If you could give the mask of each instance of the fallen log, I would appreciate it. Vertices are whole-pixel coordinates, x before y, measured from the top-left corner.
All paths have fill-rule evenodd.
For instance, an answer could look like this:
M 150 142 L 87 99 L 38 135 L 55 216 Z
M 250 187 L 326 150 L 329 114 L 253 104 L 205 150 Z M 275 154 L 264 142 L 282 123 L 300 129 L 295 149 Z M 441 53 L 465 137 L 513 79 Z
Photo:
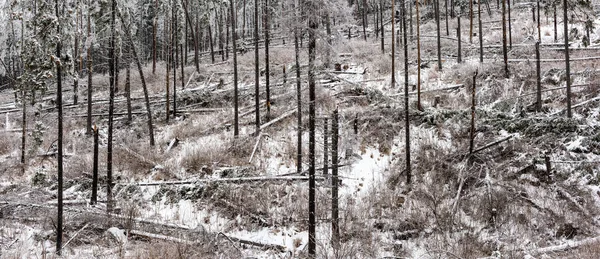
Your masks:
M 564 251 L 577 248 L 581 246 L 590 245 L 596 244 L 600 242 L 600 236 L 599 236 L 591 238 L 585 239 L 578 241 L 568 241 L 564 244 L 555 246 L 551 246 L 532 250 L 527 254 L 531 255 L 534 255 L 552 253 L 562 251 Z
M 135 183 L 117 183 L 123 185 L 150 186 L 173 185 L 199 184 L 206 183 L 242 183 L 251 182 L 290 181 L 308 181 L 310 177 L 306 176 L 267 176 L 263 177 L 243 177 L 227 178 L 205 179 L 174 181 L 149 182 Z M 315 180 L 321 181 L 325 180 L 325 178 L 316 176 Z
M 422 94 L 437 92 L 442 91 L 455 90 L 464 87 L 464 84 L 455 84 L 457 85 L 452 85 L 440 88 L 423 91 L 421 91 L 421 95 Z M 391 97 L 404 96 L 404 93 L 399 93 L 397 94 L 388 95 Z M 413 92 L 409 92 L 408 95 L 415 95 L 419 92 L 415 91 L 411 91 Z
M 586 101 L 580 103 L 572 106 L 570 107 L 573 109 L 586 105 L 586 104 L 600 100 L 600 96 L 599 96 Z M 567 109 L 564 109 L 562 110 L 551 114 L 552 116 L 560 114 L 567 111 Z
M 276 123 L 290 116 L 296 112 L 297 112 L 297 108 L 293 108 L 293 109 L 283 114 L 277 118 L 266 123 L 260 126 L 258 132 L 256 131 L 250 134 L 251 135 L 255 135 L 259 132 Z
M 472 155 L 481 151 L 497 145 L 506 141 L 512 138 L 513 136 L 514 135 L 510 135 L 494 142 L 488 144 L 479 148 L 475 149 L 470 155 Z

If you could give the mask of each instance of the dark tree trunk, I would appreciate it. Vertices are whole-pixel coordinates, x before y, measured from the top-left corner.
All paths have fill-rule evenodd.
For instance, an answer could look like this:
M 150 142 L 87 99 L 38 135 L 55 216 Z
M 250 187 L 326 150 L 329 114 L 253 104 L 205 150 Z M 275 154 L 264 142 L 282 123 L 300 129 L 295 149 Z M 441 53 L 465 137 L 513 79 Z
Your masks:
M 324 117 L 323 122 L 323 137 L 324 141 L 323 143 L 324 147 L 323 156 L 323 175 L 327 176 L 328 174 L 329 168 L 328 145 L 329 145 L 328 140 L 329 135 L 328 134 L 328 119 Z
M 445 2 L 445 16 L 444 14 L 445 21 L 446 31 L 446 35 L 449 36 L 449 29 L 448 12 L 448 0 L 444 0 Z
M 199 72 L 199 66 L 198 45 L 198 41 L 197 43 L 198 35 L 198 27 L 196 22 L 196 30 L 194 30 L 194 26 L 193 25 L 192 20 L 189 15 L 189 12 L 187 6 L 187 0 L 182 0 L 182 2 L 186 19 L 187 24 L 191 32 L 193 40 L 194 50 L 194 62 L 196 70 L 196 72 Z M 186 55 L 187 57 L 187 53 L 186 51 Z
M 230 19 L 232 31 L 233 60 L 234 80 L 234 137 L 237 137 L 239 135 L 238 120 L 238 81 L 237 58 L 237 37 L 235 13 L 235 9 L 234 0 L 230 0 L 230 7 L 231 15 L 232 19 Z
M 395 7 L 395 1 L 392 1 L 391 12 L 392 35 L 391 46 L 392 63 L 391 64 L 391 88 L 395 88 L 396 84 L 395 75 L 395 36 Z
M 460 15 L 457 15 L 457 39 L 458 44 L 457 51 L 457 62 L 460 63 L 462 62 L 462 57 L 461 42 L 462 44 L 461 37 L 461 23 L 460 19 L 462 15 L 463 14 L 458 14 Z
M 476 78 L 478 74 L 478 71 L 476 70 L 473 76 L 472 97 L 471 95 L 472 100 L 471 111 L 471 120 L 470 137 L 469 154 L 472 154 L 474 149 L 474 143 L 475 125 L 475 121 L 476 101 Z
M 540 13 L 540 0 L 537 0 L 537 14 L 538 18 L 537 23 L 538 39 L 538 40 L 541 44 L 541 35 L 540 22 L 541 18 Z
M 93 165 L 92 186 L 92 191 L 90 204 L 94 206 L 97 202 L 98 177 L 98 173 L 99 147 L 99 138 L 98 129 L 94 124 L 93 133 L 93 139 L 94 143 L 93 152 Z
M 332 180 L 331 178 L 332 184 L 332 238 L 331 242 L 334 249 L 339 249 L 340 230 L 339 227 L 338 192 L 338 166 L 338 141 L 339 137 L 338 116 L 338 110 L 336 109 L 333 114 L 332 119 Z
M 154 74 L 156 73 L 156 69 L 157 49 L 157 44 L 156 44 L 158 21 L 157 16 L 158 18 L 158 0 L 155 0 L 154 14 L 153 21 L 153 33 L 152 52 L 153 60 L 152 69 L 152 73 Z
M 408 79 L 409 75 L 408 58 L 408 45 L 409 44 L 404 44 L 404 69 L 405 67 L 404 76 L 404 83 L 405 115 L 405 126 L 406 130 L 405 139 L 405 150 L 406 168 L 407 178 L 406 182 L 407 186 L 411 186 L 411 172 L 410 149 L 410 131 L 409 108 L 409 98 L 408 94 L 409 88 Z M 439 0 L 436 0 L 437 12 L 438 16 L 437 20 L 438 24 L 438 45 L 439 43 Z M 406 17 L 407 16 L 403 15 L 403 31 L 406 32 Z M 405 43 L 407 42 L 407 35 L 405 32 L 403 36 Z M 405 4 L 402 4 L 403 13 L 405 13 Z M 439 44 L 438 47 L 438 56 L 440 56 L 439 51 Z M 441 62 L 439 62 L 440 69 L 441 71 Z
M 57 195 L 57 206 L 58 204 L 56 231 L 57 231 L 56 242 L 56 252 L 60 257 L 62 250 L 63 226 L 63 118 L 62 95 L 62 64 L 58 63 L 56 65 L 57 92 L 56 99 L 56 103 L 58 114 L 58 137 L 57 144 L 58 148 L 57 167 L 58 180 Z M 60 60 L 61 56 L 61 43 L 59 39 L 56 48 L 56 55 Z M 57 17 L 59 17 L 58 4 L 59 0 L 55 0 L 55 12 Z M 57 29 L 57 34 L 62 35 L 59 21 Z
M 381 40 L 381 47 L 382 53 L 385 53 L 385 32 L 383 20 L 383 0 L 381 0 L 380 3 L 380 10 L 379 8 L 380 13 L 379 18 L 380 18 L 380 22 Z
M 416 19 L 417 41 L 417 108 L 419 111 L 423 111 L 423 109 L 421 103 L 421 55 L 420 34 L 420 23 L 419 4 L 419 0 L 416 0 Z M 460 43 L 460 38 L 459 41 Z
M 155 145 L 155 142 L 153 129 L 152 114 L 150 104 L 148 91 L 140 60 L 137 53 L 131 34 L 129 27 L 125 22 L 123 16 L 119 11 L 118 15 L 122 25 L 124 27 L 124 31 L 127 39 L 130 45 L 132 53 L 137 65 L 138 71 L 142 85 L 147 113 L 148 119 L 147 121 L 149 130 L 150 143 L 151 147 Z
M 208 30 L 209 36 L 208 34 L 209 39 L 210 49 L 211 59 L 211 61 L 214 65 L 215 61 L 215 57 L 213 41 L 213 37 L 211 25 L 209 20 L 208 25 Z
M 269 67 L 270 69 L 269 58 L 269 43 L 270 45 L 269 36 L 270 25 L 269 22 L 270 10 L 268 0 L 264 0 L 264 8 L 265 6 L 264 15 L 264 26 L 265 48 L 265 79 L 266 101 L 266 110 L 267 108 L 266 117 L 266 121 L 270 120 L 271 109 L 270 94 L 270 74 Z
M 503 53 L 504 67 L 505 77 L 508 78 L 509 76 L 508 63 L 507 44 L 506 31 L 507 33 L 506 26 L 506 0 L 502 0 L 502 29 L 503 37 L 502 35 Z
M 572 119 L 571 102 L 571 82 L 570 67 L 569 48 L 568 19 L 568 0 L 563 0 L 563 14 L 564 32 L 564 36 L 563 34 L 564 39 L 565 57 L 566 77 L 567 99 L 567 117 Z
M 553 5 L 554 10 L 553 15 L 554 32 L 554 41 L 556 42 L 558 41 L 557 32 L 557 7 L 555 2 Z
M 536 61 L 536 81 L 537 85 L 536 102 L 536 112 L 541 112 L 542 105 L 541 96 L 541 75 L 540 60 L 540 56 L 539 47 L 540 43 L 539 41 L 535 43 Z
M 113 135 L 114 104 L 115 90 L 115 74 L 116 70 L 115 65 L 115 37 L 116 31 L 115 24 L 116 0 L 112 0 L 111 17 L 111 34 L 110 38 L 109 59 L 109 90 L 110 94 L 109 101 L 108 132 L 107 149 L 107 212 L 111 212 L 113 207 L 112 192 L 112 175 Z
M 508 15 L 508 30 L 509 44 L 509 48 L 512 49 L 512 28 L 511 11 L 511 1 L 513 0 L 505 0 L 507 1 Z
M 366 0 L 363 0 L 362 3 L 361 14 L 362 22 L 363 36 L 365 41 L 367 40 L 366 29 L 367 24 L 366 26 L 367 18 L 366 20 L 367 13 L 367 9 Z
M 173 17 L 171 17 L 171 22 L 166 31 L 169 36 L 167 47 L 166 66 L 166 82 L 165 87 L 166 85 L 165 94 L 165 122 L 168 124 L 170 116 L 170 76 L 173 59 L 174 30 L 173 25 L 174 27 Z M 168 14 L 167 17 L 168 19 Z
M 440 17 L 439 4 L 439 0 L 434 0 L 435 8 L 436 23 L 437 37 L 437 50 L 438 64 L 438 68 L 441 72 L 442 68 L 441 49 L 441 41 L 440 22 Z
M 326 30 L 327 36 L 327 41 L 326 51 L 327 51 L 326 55 L 325 64 L 324 64 L 326 68 L 329 68 L 331 64 L 331 59 L 332 39 L 331 20 L 329 12 L 327 11 L 325 19 Z
M 314 14 L 310 14 L 308 20 L 309 29 L 308 34 L 309 39 L 308 46 L 308 57 L 309 61 L 308 68 L 309 98 L 309 231 L 308 229 L 309 236 L 308 253 L 310 258 L 315 258 L 316 254 L 316 221 L 315 182 L 315 102 L 315 63 L 316 41 L 316 32 L 318 28 L 318 24 L 315 20 Z M 310 3 L 309 6 L 305 6 L 309 12 L 317 10 Z
M 128 59 L 128 62 L 126 66 L 126 73 L 125 90 L 126 92 L 127 106 L 128 122 L 132 123 L 132 113 L 131 94 L 131 90 L 130 71 L 130 62 Z
M 76 105 L 78 104 L 78 97 L 79 77 L 79 69 L 75 68 L 73 84 L 73 104 Z M 74 55 L 78 60 L 79 52 L 79 35 L 75 35 L 74 51 Z
M 217 25 L 218 33 L 218 43 L 221 55 L 222 62 L 223 61 L 225 61 L 224 43 L 223 30 L 223 25 L 224 23 L 223 18 L 223 14 L 222 9 L 219 9 L 218 12 L 218 27 Z
M 258 26 L 259 28 L 258 19 L 258 0 L 255 0 L 254 9 L 254 39 L 255 73 L 255 122 L 256 134 L 258 134 L 260 130 L 260 113 L 259 100 L 260 96 L 259 87 L 259 43 L 258 45 L 259 39 L 259 33 Z
M 473 33 L 473 15 L 474 17 L 473 10 L 473 0 L 470 0 L 469 3 L 469 18 L 470 22 L 469 27 L 470 25 L 469 32 L 469 43 L 473 44 L 472 43 Z
M 483 62 L 483 54 L 484 56 L 483 49 L 483 42 L 482 29 L 481 10 L 481 0 L 480 1 L 478 5 L 478 27 L 479 45 L 480 49 L 479 54 L 479 59 L 482 64 Z
M 92 125 L 92 91 L 93 87 L 92 82 L 93 69 L 92 64 L 93 59 L 92 54 L 92 44 L 90 44 L 87 51 L 87 71 L 88 75 L 87 90 L 87 106 L 86 129 L 86 135 L 92 135 L 91 129 Z M 87 19 L 87 35 L 88 39 L 91 39 L 91 23 L 90 14 L 88 14 Z
M 26 143 L 27 133 L 26 135 L 27 129 L 27 104 L 25 87 L 22 87 L 21 91 L 22 97 L 21 95 L 22 101 L 22 123 L 21 150 L 21 157 L 20 161 L 22 166 L 22 173 L 25 173 L 25 169 L 26 165 L 25 166 L 26 158 Z M 13 83 L 14 85 L 14 80 Z
M 301 76 L 299 56 L 299 40 L 298 30 L 297 26 L 294 30 L 294 42 L 295 54 L 296 76 L 296 80 L 297 102 L 297 114 L 296 112 L 297 118 L 297 164 L 296 162 L 297 169 L 297 173 L 302 173 L 302 109 L 301 86 Z

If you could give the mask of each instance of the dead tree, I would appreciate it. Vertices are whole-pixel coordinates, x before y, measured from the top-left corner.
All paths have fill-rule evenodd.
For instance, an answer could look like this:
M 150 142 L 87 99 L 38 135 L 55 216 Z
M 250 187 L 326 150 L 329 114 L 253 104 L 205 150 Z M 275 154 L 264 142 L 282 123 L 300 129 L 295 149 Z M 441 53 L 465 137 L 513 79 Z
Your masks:
M 505 0 L 507 1 L 508 15 L 508 31 L 509 43 L 509 47 L 511 50 L 513 45 L 512 42 L 512 27 L 511 10 L 511 0 Z
M 419 111 L 423 111 L 422 105 L 421 104 L 421 54 L 420 33 L 420 21 L 419 4 L 420 6 L 419 0 L 416 0 L 416 22 L 417 44 L 417 108 Z M 459 41 L 460 43 L 460 38 Z
M 480 59 L 480 63 L 483 63 L 483 44 L 482 29 L 481 10 L 481 0 L 478 4 L 478 23 L 479 41 L 480 51 L 479 55 Z
M 323 137 L 324 141 L 323 143 L 324 147 L 323 156 L 323 175 L 328 175 L 329 168 L 328 167 L 329 163 L 328 150 L 328 120 L 329 119 L 325 118 L 323 120 Z
M 440 15 L 439 4 L 439 0 L 434 0 L 435 8 L 436 23 L 437 37 L 437 50 L 438 64 L 438 68 L 441 72 L 442 68 L 441 49 L 441 41 L 440 22 Z M 403 20 L 405 20 L 404 17 Z M 404 9 L 404 4 L 403 7 Z
M 194 62 L 196 70 L 196 72 L 199 72 L 199 57 L 197 39 L 198 30 L 194 30 L 194 27 L 191 20 L 187 6 L 187 0 L 182 0 L 182 3 L 185 16 L 187 24 L 191 32 L 193 40 L 194 48 Z
M 152 69 L 152 73 L 156 75 L 156 69 L 157 49 L 156 51 L 157 46 L 156 41 L 157 41 L 158 13 L 158 0 L 155 0 L 154 15 L 153 20 L 153 24 L 152 53 L 153 58 Z
M 463 14 L 458 14 L 457 17 L 457 39 L 458 44 L 457 51 L 457 62 L 460 63 L 462 62 L 462 57 L 461 42 L 461 23 L 460 19 L 462 15 Z
M 294 42 L 295 54 L 296 76 L 296 84 L 297 104 L 297 108 L 298 112 L 296 113 L 297 117 L 297 159 L 296 163 L 297 169 L 297 173 L 302 173 L 302 100 L 301 95 L 302 97 L 301 86 L 301 74 L 299 56 L 299 36 L 298 29 L 296 26 L 294 29 Z M 295 7 L 298 8 L 298 6 Z
M 392 60 L 391 67 L 391 88 L 395 88 L 396 83 L 395 76 L 395 25 L 395 1 L 392 1 L 391 13 L 392 19 L 391 17 L 392 30 L 391 51 Z

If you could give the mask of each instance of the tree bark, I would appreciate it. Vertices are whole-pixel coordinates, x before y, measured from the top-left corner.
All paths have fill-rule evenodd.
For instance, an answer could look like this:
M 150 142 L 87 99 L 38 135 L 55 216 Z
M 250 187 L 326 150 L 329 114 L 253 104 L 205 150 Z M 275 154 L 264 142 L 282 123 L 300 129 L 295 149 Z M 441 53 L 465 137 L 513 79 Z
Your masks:
M 437 37 L 437 48 L 438 64 L 438 68 L 441 72 L 442 68 L 441 49 L 441 43 L 440 20 L 439 1 L 440 0 L 434 0 L 435 8 L 436 23 Z
M 132 113 L 131 94 L 131 90 L 130 71 L 130 60 L 128 60 L 126 68 L 126 76 L 125 87 L 127 103 L 127 110 L 128 122 L 132 123 Z
M 382 53 L 385 53 L 385 30 L 383 20 L 383 0 L 380 0 L 380 10 L 379 8 L 380 13 L 379 18 L 380 18 L 380 22 L 381 40 L 381 49 Z
M 302 173 L 302 101 L 301 94 L 302 96 L 301 89 L 301 76 L 299 56 L 299 48 L 298 29 L 296 26 L 294 29 L 294 42 L 295 54 L 296 76 L 296 81 L 297 103 L 297 110 L 298 108 L 297 117 L 297 159 L 296 163 L 297 169 L 297 173 Z
M 474 17 L 473 10 L 473 0 L 470 0 L 469 3 L 469 17 L 470 21 L 469 38 L 469 43 L 471 43 L 472 45 L 473 27 L 473 15 Z
M 215 61 L 215 57 L 213 41 L 213 37 L 212 30 L 210 22 L 210 20 L 209 18 L 208 24 L 208 28 L 209 36 L 208 34 L 209 39 L 210 49 L 211 59 L 211 61 L 214 65 Z
M 512 42 L 512 29 L 511 8 L 511 0 L 505 0 L 507 1 L 508 15 L 508 31 L 509 43 L 509 47 L 511 50 L 513 45 Z
M 328 139 L 329 135 L 328 134 L 328 119 L 324 117 L 323 126 L 323 137 L 324 141 L 323 143 L 324 147 L 323 156 L 323 175 L 327 177 L 329 169 L 328 167 L 329 163 L 328 150 L 328 144 L 329 146 Z
M 482 29 L 481 10 L 481 0 L 480 1 L 478 4 L 478 31 L 480 51 L 479 55 L 480 63 L 483 63 L 483 42 Z
M 309 61 L 308 70 L 309 96 L 309 231 L 308 229 L 309 236 L 308 253 L 310 258 L 316 258 L 316 208 L 315 193 L 316 195 L 315 184 L 315 115 L 315 69 L 316 35 L 318 24 L 315 17 L 312 13 L 317 11 L 315 7 L 309 2 L 306 7 L 309 14 L 308 23 L 309 28 L 308 33 L 309 40 L 308 45 L 308 57 Z
M 419 0 L 416 0 L 416 20 L 417 42 L 417 108 L 419 111 L 423 111 L 423 108 L 421 104 L 421 54 L 420 33 L 420 21 L 419 4 L 420 6 Z
M 458 14 L 460 15 L 457 15 L 457 39 L 458 44 L 457 51 L 457 62 L 460 63 L 462 62 L 462 57 L 461 42 L 462 44 L 461 37 L 461 23 L 460 19 L 462 15 L 463 14 Z
M 391 14 L 392 18 L 391 17 L 392 29 L 391 52 L 392 57 L 391 70 L 391 88 L 395 88 L 396 83 L 395 76 L 395 36 L 395 7 L 395 2 L 396 1 L 392 0 Z
M 153 21 L 153 40 L 152 53 L 153 57 L 152 72 L 154 74 L 156 74 L 156 63 L 157 53 L 156 46 L 157 48 L 156 40 L 157 36 L 158 10 L 158 0 L 155 0 L 154 14 Z
M 199 72 L 199 65 L 198 46 L 197 39 L 198 39 L 197 35 L 198 31 L 197 29 L 195 30 L 191 19 L 189 15 L 189 12 L 187 6 L 187 0 L 182 0 L 182 2 L 186 19 L 189 28 L 191 32 L 193 38 L 194 50 L 194 62 L 196 70 L 196 72 Z

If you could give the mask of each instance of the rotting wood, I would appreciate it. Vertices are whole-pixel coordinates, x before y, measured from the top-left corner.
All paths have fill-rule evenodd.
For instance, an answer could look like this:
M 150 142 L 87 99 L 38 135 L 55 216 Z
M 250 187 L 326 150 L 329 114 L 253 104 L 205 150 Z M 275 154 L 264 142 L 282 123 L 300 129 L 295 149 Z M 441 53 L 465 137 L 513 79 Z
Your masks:
M 501 139 L 488 144 L 484 146 L 478 148 L 474 150 L 471 154 L 471 155 L 477 153 L 481 151 L 489 148 L 504 142 L 511 139 L 513 136 L 512 134 Z
M 172 185 L 200 184 L 205 183 L 240 183 L 251 182 L 290 181 L 308 181 L 308 176 L 261 176 L 257 177 L 242 177 L 228 178 L 206 179 L 175 181 L 150 182 L 132 183 L 121 183 L 121 185 L 151 186 Z M 316 180 L 322 181 L 326 178 L 317 176 Z
M 288 111 L 277 118 L 270 121 L 260 126 L 258 130 L 250 134 L 251 135 L 255 135 L 259 132 L 276 123 L 288 117 L 297 112 L 297 110 L 296 108 L 292 108 L 294 109 Z
M 578 104 L 571 106 L 571 109 L 573 109 L 586 105 L 586 104 L 594 102 L 600 100 L 600 96 L 599 96 L 586 101 L 584 101 Z M 553 116 L 563 113 L 568 111 L 568 109 L 564 109 L 557 112 L 550 114 Z
M 552 253 L 562 251 L 564 251 L 577 248 L 581 246 L 590 245 L 596 244 L 600 242 L 600 236 L 596 236 L 598 237 L 594 237 L 585 239 L 578 241 L 567 241 L 565 244 L 540 248 L 528 252 L 529 255 L 534 255 Z

